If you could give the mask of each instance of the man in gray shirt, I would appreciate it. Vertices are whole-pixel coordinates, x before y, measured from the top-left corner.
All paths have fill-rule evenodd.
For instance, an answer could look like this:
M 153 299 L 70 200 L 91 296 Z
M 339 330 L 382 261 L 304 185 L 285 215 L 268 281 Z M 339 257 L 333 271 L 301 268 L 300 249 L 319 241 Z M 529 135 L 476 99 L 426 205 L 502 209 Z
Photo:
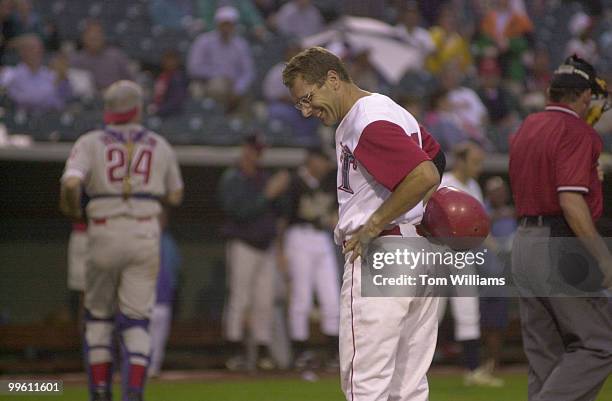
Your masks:
M 203 81 L 204 85 L 204 94 L 225 105 L 228 111 L 236 109 L 254 80 L 254 67 L 249 44 L 241 37 L 235 33 L 236 23 L 239 16 L 238 11 L 232 6 L 223 6 L 216 11 L 215 18 L 217 29 L 200 35 L 191 46 L 187 60 L 187 70 L 190 78 Z
M 322 30 L 324 22 L 321 14 L 318 8 L 312 4 L 312 0 L 292 0 L 282 6 L 276 15 L 276 20 L 278 29 L 282 34 L 299 38 L 303 38 L 318 33 Z
M 103 26 L 99 21 L 92 20 L 87 23 L 82 36 L 83 49 L 73 56 L 70 61 L 71 67 L 77 68 L 89 71 L 93 76 L 97 90 L 103 90 L 116 81 L 126 79 L 134 79 L 129 69 L 129 59 L 122 51 L 114 47 L 106 46 L 106 41 Z

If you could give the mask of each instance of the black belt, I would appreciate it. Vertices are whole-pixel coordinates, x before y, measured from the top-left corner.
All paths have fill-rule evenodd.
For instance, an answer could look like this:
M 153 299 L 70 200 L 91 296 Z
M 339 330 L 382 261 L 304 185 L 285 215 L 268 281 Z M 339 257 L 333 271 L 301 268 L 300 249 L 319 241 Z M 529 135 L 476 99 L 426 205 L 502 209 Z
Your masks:
M 149 200 L 160 201 L 161 196 L 150 193 L 133 193 L 128 195 L 128 198 L 139 199 Z M 125 196 L 122 194 L 97 194 L 89 196 L 90 201 L 91 200 L 107 198 L 122 198 Z
M 550 226 L 556 223 L 564 222 L 564 217 L 559 215 L 552 215 L 554 216 L 546 215 L 542 215 L 538 216 L 524 216 L 519 219 L 519 224 L 524 227 L 543 226 Z

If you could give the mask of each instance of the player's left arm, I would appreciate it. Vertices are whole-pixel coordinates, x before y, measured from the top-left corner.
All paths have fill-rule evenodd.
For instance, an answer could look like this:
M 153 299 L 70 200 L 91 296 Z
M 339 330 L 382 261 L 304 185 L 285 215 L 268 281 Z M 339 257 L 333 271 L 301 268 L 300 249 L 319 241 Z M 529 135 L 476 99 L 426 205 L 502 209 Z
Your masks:
M 375 212 L 371 215 L 367 221 L 345 244 L 344 253 L 352 252 L 351 262 L 361 255 L 363 245 L 379 235 L 389 223 L 401 215 L 418 205 L 440 183 L 440 177 L 437 169 L 426 153 L 406 133 L 400 126 L 389 121 L 381 120 L 370 123 L 365 127 L 354 152 L 356 158 L 366 169 L 374 179 L 389 190 L 391 194 Z

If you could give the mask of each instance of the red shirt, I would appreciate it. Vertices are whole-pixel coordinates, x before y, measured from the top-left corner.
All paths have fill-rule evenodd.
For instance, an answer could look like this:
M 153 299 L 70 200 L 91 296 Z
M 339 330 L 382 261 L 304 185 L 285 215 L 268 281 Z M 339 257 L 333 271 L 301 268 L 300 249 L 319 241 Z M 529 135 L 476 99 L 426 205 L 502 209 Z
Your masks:
M 511 140 L 509 172 L 513 196 L 518 216 L 562 215 L 562 210 L 559 203 L 558 192 L 569 191 L 582 193 L 595 221 L 601 216 L 603 208 L 602 186 L 596 171 L 599 156 L 602 149 L 602 141 L 597 132 L 568 107 L 560 104 L 550 104 L 545 110 L 528 116 Z

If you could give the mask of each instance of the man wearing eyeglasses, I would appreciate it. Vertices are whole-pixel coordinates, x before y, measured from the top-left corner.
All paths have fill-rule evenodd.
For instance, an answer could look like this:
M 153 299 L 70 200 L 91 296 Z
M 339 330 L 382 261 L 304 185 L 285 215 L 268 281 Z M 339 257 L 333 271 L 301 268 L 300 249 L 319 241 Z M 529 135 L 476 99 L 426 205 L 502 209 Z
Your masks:
M 440 174 L 431 157 L 439 153 L 439 144 L 425 133 L 411 114 L 386 96 L 365 91 L 355 85 L 338 57 L 323 48 L 315 47 L 305 50 L 291 59 L 283 72 L 283 80 L 304 117 L 316 117 L 328 126 L 339 123 L 336 132 L 336 148 L 338 164 L 338 186 L 339 220 L 334 233 L 336 243 L 343 246 L 346 259 L 341 295 L 340 330 L 340 363 L 342 387 L 348 401 L 396 400 L 424 401 L 428 399 L 428 387 L 426 375 L 434 353 L 437 331 L 437 299 L 432 297 L 369 298 L 361 294 L 361 257 L 364 245 L 377 237 L 386 236 L 418 237 L 415 226 L 421 221 L 424 201 L 439 186 Z

